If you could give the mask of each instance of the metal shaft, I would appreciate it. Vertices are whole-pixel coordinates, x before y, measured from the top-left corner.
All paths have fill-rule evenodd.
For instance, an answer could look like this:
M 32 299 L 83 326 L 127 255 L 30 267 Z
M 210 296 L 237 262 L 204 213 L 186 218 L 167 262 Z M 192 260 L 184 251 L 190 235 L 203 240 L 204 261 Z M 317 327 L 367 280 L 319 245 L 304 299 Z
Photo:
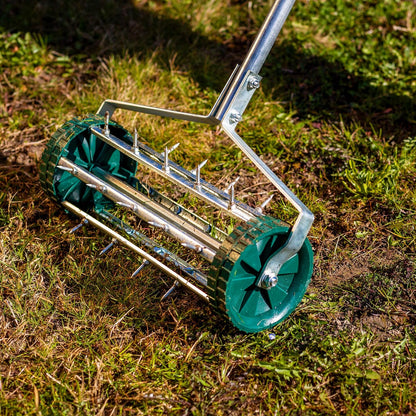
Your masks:
M 248 53 L 239 71 L 241 74 L 245 74 L 248 70 L 259 73 L 276 40 L 276 39 L 296 0 L 277 0 L 274 4 L 269 12 Z
M 196 229 L 190 230 L 184 228 L 185 220 L 179 224 L 173 213 L 166 212 L 166 217 L 162 216 L 163 207 L 160 207 L 160 212 L 157 211 L 157 205 L 153 202 L 149 200 L 143 204 L 145 197 L 137 192 L 133 194 L 133 189 L 129 194 L 127 186 L 121 191 L 107 182 L 101 179 L 85 169 L 75 164 L 63 156 L 60 160 L 60 166 L 69 167 L 76 170 L 76 177 L 85 183 L 94 185 L 98 188 L 106 188 L 105 196 L 120 205 L 131 209 L 135 214 L 149 223 L 158 224 L 162 225 L 167 233 L 181 242 L 189 243 L 196 246 L 204 247 L 200 254 L 210 261 L 212 261 L 216 253 L 215 249 L 219 247 L 220 243 Z M 205 247 L 207 242 L 211 242 L 213 247 Z M 136 195 L 141 199 L 135 198 Z
M 209 296 L 196 286 L 180 275 L 175 272 L 164 264 L 122 236 L 93 217 L 67 201 L 63 201 L 62 204 L 68 210 L 82 218 L 86 219 L 94 226 L 100 229 L 115 239 L 121 244 L 135 252 L 144 259 L 148 261 L 156 266 L 168 275 L 172 277 L 180 283 L 191 290 L 205 300 L 209 301 Z
M 260 71 L 276 40 L 276 39 L 296 0 L 276 0 L 269 12 L 250 49 L 229 86 L 220 105 L 215 110 L 215 114 L 209 114 L 222 121 L 226 112 L 227 113 L 248 71 L 258 74 Z
M 103 141 L 134 160 L 159 174 L 159 175 L 172 182 L 177 184 L 182 188 L 198 197 L 208 203 L 226 211 L 228 210 L 228 195 L 218 189 L 200 178 L 200 187 L 196 186 L 196 179 L 194 175 L 172 161 L 169 161 L 169 173 L 164 168 L 164 155 L 161 155 L 149 148 L 145 148 L 139 141 L 138 143 L 140 150 L 140 156 L 131 151 L 131 146 L 111 134 L 108 137 L 104 135 L 100 128 L 94 127 L 90 129 L 94 135 Z M 229 214 L 244 221 L 248 221 L 258 215 L 256 211 L 245 204 L 235 200 L 236 205 L 234 211 L 228 211 Z

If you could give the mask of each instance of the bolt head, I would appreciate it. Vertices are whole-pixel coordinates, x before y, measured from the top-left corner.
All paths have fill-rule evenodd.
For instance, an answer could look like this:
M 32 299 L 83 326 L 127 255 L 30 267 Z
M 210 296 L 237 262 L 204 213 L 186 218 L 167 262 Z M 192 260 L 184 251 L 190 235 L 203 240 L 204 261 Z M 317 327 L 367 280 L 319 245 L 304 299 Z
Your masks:
M 242 115 L 238 112 L 232 112 L 230 115 L 229 119 L 231 123 L 237 123 L 241 121 L 242 119 Z
M 257 78 L 253 77 L 250 77 L 248 81 L 248 88 L 251 89 L 258 89 L 260 86 L 260 82 Z
M 265 275 L 262 280 L 261 283 L 261 287 L 267 290 L 268 290 L 276 286 L 278 282 L 278 279 L 276 275 L 272 274 L 268 275 Z
M 268 280 L 268 286 L 271 288 L 277 285 L 278 280 L 276 276 L 270 276 Z

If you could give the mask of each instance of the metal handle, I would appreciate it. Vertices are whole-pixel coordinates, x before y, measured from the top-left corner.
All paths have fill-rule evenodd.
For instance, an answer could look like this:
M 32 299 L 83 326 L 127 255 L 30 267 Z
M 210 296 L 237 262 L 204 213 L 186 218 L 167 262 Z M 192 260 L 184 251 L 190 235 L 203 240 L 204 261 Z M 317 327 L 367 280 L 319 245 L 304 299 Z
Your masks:
M 282 265 L 301 249 L 315 217 L 312 213 L 254 152 L 235 131 L 238 122 L 242 120 L 242 115 L 261 79 L 259 73 L 288 15 L 296 0 L 276 0 L 268 14 L 241 66 L 234 71 L 208 116 L 204 116 L 173 111 L 109 100 L 105 101 L 97 113 L 103 116 L 107 110 L 111 114 L 117 108 L 160 116 L 180 119 L 214 125 L 219 123 L 225 132 L 256 166 L 294 206 L 299 213 L 285 246 L 274 256 L 270 259 L 264 270 L 262 278 L 266 278 L 277 273 Z
M 227 92 L 223 96 L 222 101 L 215 113 L 214 116 L 220 120 L 223 120 L 225 114 L 231 106 L 231 102 L 237 93 L 248 71 L 258 74 L 271 50 L 281 29 L 287 18 L 296 0 L 276 0 L 268 14 L 241 66 L 239 67 L 237 72 L 228 86 Z

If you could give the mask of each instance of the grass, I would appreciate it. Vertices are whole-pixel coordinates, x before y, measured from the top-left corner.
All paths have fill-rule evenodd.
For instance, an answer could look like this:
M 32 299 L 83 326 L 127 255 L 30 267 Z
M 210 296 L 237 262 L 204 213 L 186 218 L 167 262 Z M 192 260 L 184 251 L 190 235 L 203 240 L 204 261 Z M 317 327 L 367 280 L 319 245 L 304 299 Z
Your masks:
M 415 5 L 414 1 L 356 2 L 345 0 L 298 0 L 262 72 L 264 78 L 239 127 L 244 138 L 317 216 L 310 235 L 315 254 L 314 275 L 306 296 L 295 312 L 272 331 L 255 335 L 241 334 L 185 289 L 162 304 L 158 300 L 172 282 L 153 268 L 136 280 L 129 277 L 141 260 L 118 247 L 103 259 L 97 256 L 109 239 L 89 227 L 74 236 L 66 233 L 76 223 L 44 195 L 38 180 L 39 158 L 51 134 L 69 118 L 95 112 L 105 97 L 206 114 L 236 63 L 240 62 L 267 12 L 268 2 L 173 1 L 65 2 L 58 0 L 4 5 L 0 19 L 0 292 L 0 413 L 5 415 L 28 414 L 207 414 L 409 415 L 416 413 L 416 256 L 416 105 L 416 50 Z M 203 176 L 223 188 L 239 174 L 238 196 L 256 206 L 273 190 L 219 131 L 191 124 L 119 112 L 114 117 L 127 129 L 139 128 L 140 134 L 156 151 L 180 141 L 174 160 L 190 169 L 208 157 Z M 294 210 L 277 196 L 266 212 L 291 222 Z

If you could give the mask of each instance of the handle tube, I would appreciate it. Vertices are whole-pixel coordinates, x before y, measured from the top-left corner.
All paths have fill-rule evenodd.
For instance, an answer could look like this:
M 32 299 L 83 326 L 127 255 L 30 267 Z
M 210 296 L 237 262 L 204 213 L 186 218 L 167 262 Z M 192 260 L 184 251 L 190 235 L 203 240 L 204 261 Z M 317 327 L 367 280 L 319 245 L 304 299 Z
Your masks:
M 276 0 L 269 12 L 241 66 L 239 67 L 237 72 L 230 83 L 222 99 L 221 103 L 216 104 L 212 110 L 210 116 L 222 121 L 225 115 L 229 110 L 233 102 L 234 98 L 241 86 L 245 78 L 248 71 L 257 74 L 259 73 L 276 40 L 276 39 L 296 0 Z
M 277 0 L 273 5 L 257 35 L 255 40 L 246 56 L 240 69 L 240 73 L 244 74 L 249 70 L 258 74 L 259 73 L 277 38 L 296 0 Z

